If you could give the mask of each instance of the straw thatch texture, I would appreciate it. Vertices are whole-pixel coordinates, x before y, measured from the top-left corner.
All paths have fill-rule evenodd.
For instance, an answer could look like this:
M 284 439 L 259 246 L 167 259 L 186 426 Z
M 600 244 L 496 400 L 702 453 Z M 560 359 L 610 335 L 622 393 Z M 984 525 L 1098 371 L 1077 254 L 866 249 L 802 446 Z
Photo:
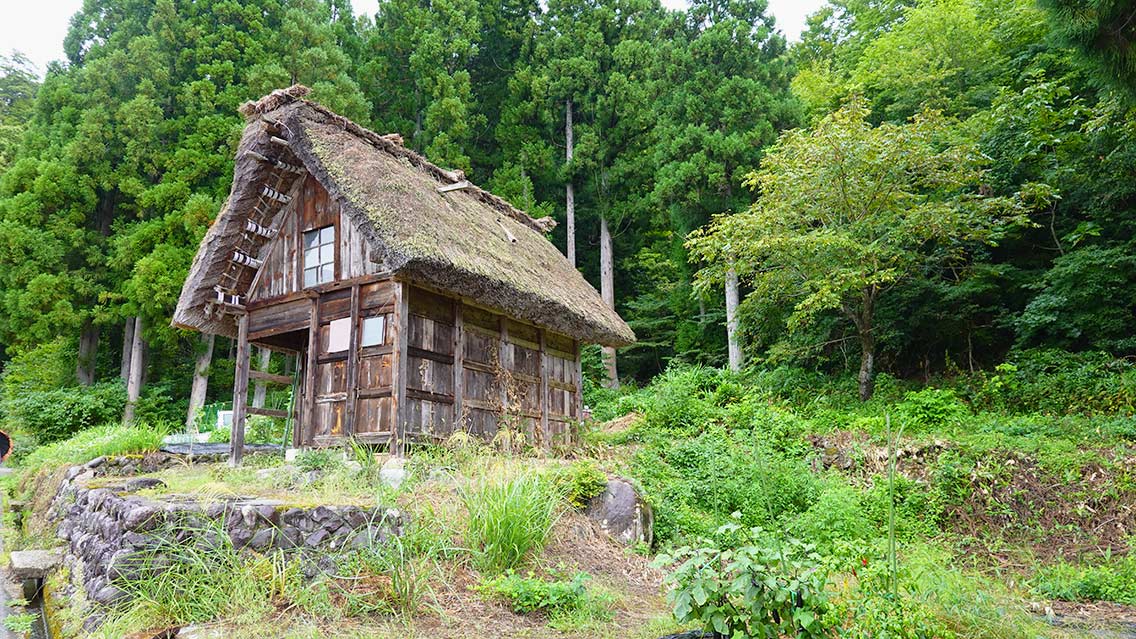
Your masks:
M 269 126 L 279 127 L 298 163 L 319 180 L 366 237 L 384 268 L 407 280 L 419 282 L 585 341 L 618 346 L 634 342 L 634 333 L 543 235 L 550 220 L 534 220 L 497 197 L 472 185 L 440 194 L 436 188 L 464 181 L 464 174 L 436 167 L 389 136 L 379 136 L 327 110 L 297 97 L 290 88 L 245 106 L 249 119 L 239 153 L 267 144 Z M 180 299 L 174 324 L 231 335 L 231 319 L 204 316 L 216 282 L 209 280 L 222 268 L 211 263 L 226 260 L 226 236 L 244 225 L 246 200 L 259 189 L 257 171 L 265 171 L 263 165 L 249 164 L 239 154 L 231 199 L 202 244 Z

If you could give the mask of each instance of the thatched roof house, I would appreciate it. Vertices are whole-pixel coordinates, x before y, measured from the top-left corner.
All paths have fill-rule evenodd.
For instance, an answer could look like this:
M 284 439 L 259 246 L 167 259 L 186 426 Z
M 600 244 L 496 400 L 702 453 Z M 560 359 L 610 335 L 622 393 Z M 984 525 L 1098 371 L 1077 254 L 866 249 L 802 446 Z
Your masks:
M 579 344 L 621 346 L 635 341 L 632 331 L 543 235 L 555 224 L 549 218 L 535 220 L 505 201 L 469 183 L 461 173 L 440 168 L 403 146 L 398 136 L 380 136 L 302 97 L 308 90 L 297 85 L 243 106 L 247 121 L 237 154 L 231 195 L 199 248 L 173 318 L 174 325 L 237 338 L 245 351 L 238 364 L 234 419 L 242 421 L 249 343 L 298 356 L 296 420 L 296 445 L 332 444 L 348 436 L 379 442 L 444 437 L 457 428 L 492 435 L 502 417 L 513 416 L 538 440 L 567 435 L 580 416 Z M 284 383 L 284 378 L 252 372 L 253 378 Z

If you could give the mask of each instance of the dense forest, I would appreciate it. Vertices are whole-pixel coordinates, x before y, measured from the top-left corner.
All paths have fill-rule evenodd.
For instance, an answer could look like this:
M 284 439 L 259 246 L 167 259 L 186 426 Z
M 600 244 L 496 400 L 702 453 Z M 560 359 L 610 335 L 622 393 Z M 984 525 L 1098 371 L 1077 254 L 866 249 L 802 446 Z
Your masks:
M 376 131 L 401 133 L 406 144 L 536 214 L 560 221 L 551 238 L 632 325 L 640 341 L 618 353 L 606 375 L 594 357 L 594 377 L 645 383 L 673 362 L 792 364 L 860 378 L 860 396 L 868 398 L 878 372 L 914 379 L 994 367 L 1013 352 L 1042 348 L 1134 355 L 1136 156 L 1133 63 L 1124 3 L 1015 0 L 834 0 L 811 17 L 801 42 L 788 46 L 762 0 L 696 0 L 684 11 L 667 10 L 656 0 L 383 1 L 374 16 L 355 16 L 347 0 L 87 0 L 71 22 L 63 61 L 51 64 L 42 80 L 18 52 L 2 60 L 0 90 L 0 360 L 5 362 L 6 411 L 17 413 L 39 391 L 36 410 L 61 410 L 58 387 L 92 386 L 79 416 L 39 434 L 54 439 L 120 408 L 135 317 L 144 332 L 143 412 L 172 421 L 185 414 L 192 368 L 206 341 L 170 328 L 168 320 L 197 245 L 228 191 L 243 102 L 296 82 L 312 87 L 312 98 Z M 222 339 L 212 360 L 211 399 L 224 399 L 232 374 Z

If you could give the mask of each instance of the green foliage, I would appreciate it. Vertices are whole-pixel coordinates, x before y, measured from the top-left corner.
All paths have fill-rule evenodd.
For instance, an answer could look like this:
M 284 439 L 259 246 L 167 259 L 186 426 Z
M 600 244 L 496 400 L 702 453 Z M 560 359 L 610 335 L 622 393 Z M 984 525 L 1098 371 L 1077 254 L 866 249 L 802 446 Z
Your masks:
M 338 450 L 329 448 L 311 448 L 313 449 L 304 450 L 297 454 L 295 462 L 296 466 L 303 472 L 318 471 L 328 471 L 342 466 L 342 452 Z
M 1086 352 L 1076 353 L 1054 349 L 1032 349 L 1011 353 L 1008 361 L 997 368 L 994 375 L 989 375 L 976 394 L 976 401 L 984 407 L 1020 413 L 1035 412 L 1054 414 L 1130 413 L 1136 406 L 1136 366 L 1126 359 L 1121 359 L 1104 352 Z
M 126 400 L 125 388 L 121 382 L 113 381 L 82 388 L 64 388 L 48 391 L 22 393 L 16 399 L 6 402 L 6 416 L 11 428 L 21 433 L 26 433 L 40 443 L 56 442 L 88 428 L 121 420 Z
M 109 424 L 82 430 L 68 439 L 55 442 L 36 448 L 20 461 L 19 466 L 30 476 L 42 470 L 83 463 L 100 456 L 118 455 L 140 453 L 156 450 L 165 434 L 162 429 L 139 424 L 130 426 L 115 424 Z
M 30 633 L 36 623 L 39 619 L 39 615 L 35 613 L 9 613 L 4 619 L 4 627 L 15 633 Z
M 1100 563 L 1084 565 L 1062 562 L 1041 569 L 1034 583 L 1034 589 L 1040 596 L 1067 601 L 1081 602 L 1086 601 L 1106 601 L 1132 605 L 1136 604 L 1136 556 L 1129 555 L 1121 557 L 1106 555 Z
M 534 472 L 522 472 L 515 474 L 498 472 L 484 474 L 469 484 L 458 487 L 460 495 L 468 513 L 466 525 L 466 540 L 480 569 L 490 573 L 498 573 L 519 567 L 532 559 L 544 547 L 553 525 L 558 518 L 563 498 L 546 479 Z
M 901 403 L 896 408 L 897 412 L 896 420 L 908 430 L 915 431 L 921 429 L 939 430 L 959 423 L 968 412 L 953 390 L 945 389 L 926 388 L 920 391 L 908 392 Z
M 824 619 L 828 603 L 826 588 L 827 578 L 818 556 L 810 546 L 794 539 L 772 540 L 759 529 L 755 529 L 745 545 L 682 547 L 658 558 L 658 564 L 674 566 L 666 580 L 671 588 L 667 596 L 679 623 L 699 622 L 704 629 L 729 637 L 777 638 L 782 636 L 821 637 L 829 634 Z M 738 530 L 737 526 L 719 528 L 718 536 L 733 536 Z
M 483 581 L 477 588 L 483 593 L 501 598 L 510 604 L 514 612 L 523 614 L 542 613 L 552 618 L 581 609 L 587 602 L 586 582 L 589 577 L 586 573 L 580 572 L 567 581 L 541 579 L 530 573 L 522 576 L 510 570 L 502 574 Z
M 549 471 L 547 478 L 558 494 L 562 495 L 566 502 L 572 506 L 578 508 L 583 508 L 591 498 L 601 494 L 607 487 L 608 477 L 593 460 L 577 460 L 566 466 L 557 467 Z

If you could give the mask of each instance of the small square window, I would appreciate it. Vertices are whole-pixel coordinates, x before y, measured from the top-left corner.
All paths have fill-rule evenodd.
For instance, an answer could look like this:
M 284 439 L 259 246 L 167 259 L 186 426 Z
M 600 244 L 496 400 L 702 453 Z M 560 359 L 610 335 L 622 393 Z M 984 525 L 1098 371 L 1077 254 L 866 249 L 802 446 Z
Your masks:
M 334 281 L 335 245 L 335 230 L 333 225 L 322 228 L 304 232 L 303 237 L 303 245 L 304 249 L 303 258 L 304 287 L 309 287 L 329 282 Z
M 329 325 L 327 351 L 329 353 L 334 353 L 348 350 L 350 341 L 350 318 L 342 318 L 331 321 Z
M 365 347 L 369 346 L 382 345 L 385 341 L 385 316 L 365 317 L 363 321 L 361 346 Z

